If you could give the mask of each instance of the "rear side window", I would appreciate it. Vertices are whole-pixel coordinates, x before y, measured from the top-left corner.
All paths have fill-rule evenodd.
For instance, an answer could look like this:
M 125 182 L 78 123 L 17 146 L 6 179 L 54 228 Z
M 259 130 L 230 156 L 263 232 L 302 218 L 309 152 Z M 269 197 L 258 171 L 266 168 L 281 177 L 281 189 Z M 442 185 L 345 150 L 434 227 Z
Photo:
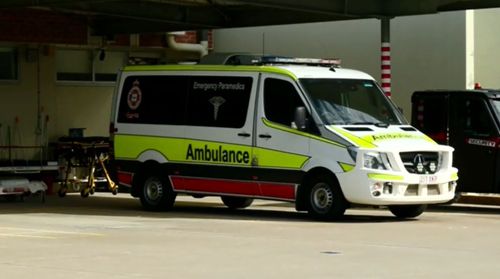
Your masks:
M 187 121 L 187 125 L 196 126 L 239 128 L 244 126 L 248 109 L 250 95 L 251 91 L 252 77 L 233 77 L 193 76 L 189 83 L 189 90 L 190 92 L 188 102 Z
M 125 79 L 122 91 L 119 107 L 118 122 L 125 123 L 160 124 L 240 128 L 244 125 L 248 109 L 252 81 L 251 77 L 190 76 L 130 76 Z
M 448 111 L 448 96 L 430 96 L 414 95 L 412 113 L 412 124 L 418 129 L 429 136 L 437 142 L 442 144 L 447 143 Z
M 127 123 L 160 124 L 165 124 L 180 125 L 185 124 L 183 120 L 187 103 L 187 98 L 188 78 L 175 76 L 130 76 L 125 79 L 120 100 L 119 109 L 118 122 Z

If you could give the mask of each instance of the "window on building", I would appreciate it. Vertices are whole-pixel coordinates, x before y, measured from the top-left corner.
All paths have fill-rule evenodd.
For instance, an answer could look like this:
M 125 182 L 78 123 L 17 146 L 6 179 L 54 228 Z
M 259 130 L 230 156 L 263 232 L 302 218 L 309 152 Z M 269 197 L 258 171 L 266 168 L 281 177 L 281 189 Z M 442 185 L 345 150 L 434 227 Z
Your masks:
M 59 81 L 92 81 L 92 52 L 87 50 L 56 50 L 56 57 L 57 79 Z
M 14 48 L 0 48 L 0 80 L 17 80 L 18 78 L 18 59 L 17 50 Z
M 127 63 L 127 53 L 118 51 L 100 50 L 63 49 L 58 49 L 56 55 L 57 81 L 64 81 L 89 82 L 116 82 L 118 71 Z

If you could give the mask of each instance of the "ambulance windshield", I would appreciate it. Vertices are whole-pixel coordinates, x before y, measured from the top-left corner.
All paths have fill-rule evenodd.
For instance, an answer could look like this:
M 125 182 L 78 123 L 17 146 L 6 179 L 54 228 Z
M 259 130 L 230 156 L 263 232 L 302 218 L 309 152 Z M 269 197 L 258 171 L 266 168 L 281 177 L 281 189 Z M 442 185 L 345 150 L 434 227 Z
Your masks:
M 325 125 L 344 125 L 369 124 L 380 125 L 397 124 L 395 125 L 407 124 L 400 112 L 383 94 L 374 81 L 368 80 L 346 79 L 309 79 L 305 78 L 299 80 L 305 90 L 314 108 Z

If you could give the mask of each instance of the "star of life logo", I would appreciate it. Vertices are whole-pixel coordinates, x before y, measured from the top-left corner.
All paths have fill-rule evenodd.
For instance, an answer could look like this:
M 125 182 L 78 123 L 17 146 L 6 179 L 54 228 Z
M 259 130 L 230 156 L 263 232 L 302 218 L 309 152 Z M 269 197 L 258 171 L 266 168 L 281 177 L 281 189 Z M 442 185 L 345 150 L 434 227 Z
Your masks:
M 213 105 L 214 109 L 214 120 L 217 120 L 218 116 L 218 112 L 221 105 L 225 103 L 226 101 L 223 97 L 219 96 L 215 96 L 211 98 L 210 97 L 209 102 Z
M 130 109 L 132 110 L 136 110 L 139 106 L 141 104 L 142 98 L 142 93 L 140 88 L 139 87 L 140 84 L 138 80 L 137 80 L 133 82 L 133 86 L 132 87 L 128 93 L 127 99 L 127 103 Z

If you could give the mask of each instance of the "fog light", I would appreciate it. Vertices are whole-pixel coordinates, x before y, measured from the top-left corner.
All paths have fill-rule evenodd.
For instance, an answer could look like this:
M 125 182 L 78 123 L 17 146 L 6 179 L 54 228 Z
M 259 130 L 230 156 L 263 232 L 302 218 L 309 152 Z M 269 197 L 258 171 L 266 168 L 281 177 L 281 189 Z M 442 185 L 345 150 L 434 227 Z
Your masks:
M 392 182 L 385 182 L 383 188 L 383 193 L 386 194 L 392 194 L 393 189 L 393 185 Z
M 376 197 L 380 196 L 381 194 L 381 192 L 383 188 L 381 184 L 377 182 L 378 183 L 373 184 L 371 188 L 372 192 L 372 195 Z
M 437 168 L 435 163 L 433 162 L 432 161 L 429 165 L 429 169 L 432 173 L 436 172 L 436 170 Z

